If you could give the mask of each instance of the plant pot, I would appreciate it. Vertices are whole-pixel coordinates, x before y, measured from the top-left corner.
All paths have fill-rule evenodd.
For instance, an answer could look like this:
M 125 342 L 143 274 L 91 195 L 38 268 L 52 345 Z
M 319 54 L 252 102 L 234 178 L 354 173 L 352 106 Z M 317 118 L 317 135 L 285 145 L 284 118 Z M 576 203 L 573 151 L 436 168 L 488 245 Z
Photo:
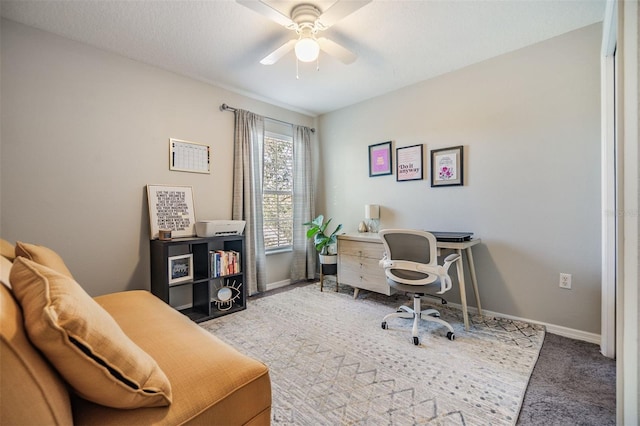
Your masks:
M 337 264 L 337 254 L 331 254 L 327 255 L 319 254 L 320 262 L 322 264 Z
M 323 275 L 336 275 L 337 273 L 337 264 L 321 264 L 322 271 Z
M 319 255 L 320 259 L 321 267 L 322 274 L 329 275 L 335 275 L 337 272 L 337 255 L 333 254 L 334 255 Z

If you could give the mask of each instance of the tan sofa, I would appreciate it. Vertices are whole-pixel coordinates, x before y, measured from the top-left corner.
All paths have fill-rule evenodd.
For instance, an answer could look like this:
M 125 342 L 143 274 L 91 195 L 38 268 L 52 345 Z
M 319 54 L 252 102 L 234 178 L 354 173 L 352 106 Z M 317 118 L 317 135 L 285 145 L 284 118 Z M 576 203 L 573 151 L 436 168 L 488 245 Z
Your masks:
M 139 348 L 151 357 L 165 374 L 170 386 L 168 397 L 170 404 L 165 406 L 125 409 L 107 407 L 79 397 L 52 364 L 31 342 L 25 327 L 25 318 L 30 315 L 21 306 L 16 295 L 17 288 L 10 289 L 10 270 L 28 262 L 20 260 L 10 263 L 5 245 L 0 268 L 2 283 L 0 287 L 1 341 L 0 352 L 1 369 L 0 374 L 0 425 L 53 424 L 148 425 L 154 424 L 265 425 L 270 423 L 271 401 L 271 387 L 268 369 L 264 364 L 244 355 L 204 330 L 148 292 L 143 290 L 122 292 L 93 298 L 110 315 L 121 329 Z

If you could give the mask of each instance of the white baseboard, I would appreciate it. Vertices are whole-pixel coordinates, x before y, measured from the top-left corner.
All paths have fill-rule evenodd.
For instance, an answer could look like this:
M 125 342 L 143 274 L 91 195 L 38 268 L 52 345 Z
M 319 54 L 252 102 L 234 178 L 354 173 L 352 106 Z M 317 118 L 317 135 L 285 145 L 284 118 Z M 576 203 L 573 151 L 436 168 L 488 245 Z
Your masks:
M 287 286 L 287 285 L 291 284 L 291 280 L 289 279 L 285 279 L 287 280 L 277 281 L 279 282 L 268 283 L 266 286 L 266 291 L 267 291 Z
M 483 314 L 486 315 L 504 318 L 513 320 L 526 322 L 545 326 L 547 332 L 572 339 L 584 341 L 600 345 L 601 341 L 601 337 L 600 334 L 591 333 L 566 327 L 525 318 L 523 318 L 483 309 Z M 467 311 L 477 313 L 477 308 L 469 306 Z M 461 309 L 461 305 L 456 303 L 449 302 L 450 305 Z
M 601 343 L 601 335 L 599 334 L 586 332 L 584 331 L 572 329 L 566 327 L 550 324 L 545 324 L 548 332 L 562 336 L 595 344 L 600 345 Z

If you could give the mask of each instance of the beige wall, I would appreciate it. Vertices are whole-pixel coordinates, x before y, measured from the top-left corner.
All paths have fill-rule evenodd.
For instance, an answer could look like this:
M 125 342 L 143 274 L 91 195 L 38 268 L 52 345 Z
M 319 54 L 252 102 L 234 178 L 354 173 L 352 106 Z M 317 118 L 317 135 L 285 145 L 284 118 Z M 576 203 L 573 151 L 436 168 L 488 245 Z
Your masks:
M 364 214 L 364 204 L 381 204 L 381 227 L 406 227 L 436 230 L 472 231 L 484 241 L 474 252 L 484 309 L 596 334 L 600 332 L 600 123 L 599 52 L 602 27 L 598 24 L 394 92 L 320 117 L 320 182 L 317 209 L 345 226 L 346 231 L 355 231 Z M 367 165 L 368 145 L 391 140 L 394 147 L 425 144 L 425 172 L 429 171 L 429 150 L 464 144 L 465 183 L 463 187 L 431 188 L 428 176 L 423 181 L 397 182 L 395 175 L 369 178 Z M 573 274 L 573 290 L 565 290 L 558 287 L 560 271 Z M 448 298 L 460 302 L 456 289 Z
M 233 133 L 233 114 L 217 109 L 222 102 L 275 118 L 313 127 L 313 118 L 264 103 L 197 81 L 18 24 L 2 20 L 1 110 L 2 114 L 1 151 L 1 234 L 7 241 L 19 240 L 47 245 L 60 253 L 79 282 L 93 295 L 128 289 L 149 288 L 149 227 L 145 190 L 147 184 L 192 185 L 197 219 L 227 219 L 231 217 Z M 211 175 L 168 171 L 168 141 L 172 137 L 208 144 L 212 149 Z

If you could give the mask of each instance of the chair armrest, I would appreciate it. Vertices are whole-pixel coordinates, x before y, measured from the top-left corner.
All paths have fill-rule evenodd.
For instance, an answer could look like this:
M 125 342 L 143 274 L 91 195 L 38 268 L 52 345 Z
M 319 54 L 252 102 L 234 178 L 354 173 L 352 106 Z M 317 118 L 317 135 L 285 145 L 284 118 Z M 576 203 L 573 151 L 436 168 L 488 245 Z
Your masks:
M 460 255 L 457 253 L 452 253 L 445 258 L 445 261 L 443 265 L 442 265 L 445 271 L 446 272 L 447 272 L 452 263 L 461 259 Z
M 382 259 L 379 262 L 379 266 L 384 267 L 382 268 L 386 268 L 390 265 L 388 265 L 387 253 L 385 252 Z
M 452 262 L 456 260 L 456 259 L 460 257 L 461 256 L 457 253 L 452 253 L 445 258 L 445 262 Z
M 450 277 L 448 271 L 451 265 L 455 262 L 461 259 L 460 254 L 454 253 L 446 257 L 444 264 L 439 267 L 438 275 L 440 279 L 441 285 L 441 290 L 436 294 L 442 294 L 452 288 L 452 282 Z

